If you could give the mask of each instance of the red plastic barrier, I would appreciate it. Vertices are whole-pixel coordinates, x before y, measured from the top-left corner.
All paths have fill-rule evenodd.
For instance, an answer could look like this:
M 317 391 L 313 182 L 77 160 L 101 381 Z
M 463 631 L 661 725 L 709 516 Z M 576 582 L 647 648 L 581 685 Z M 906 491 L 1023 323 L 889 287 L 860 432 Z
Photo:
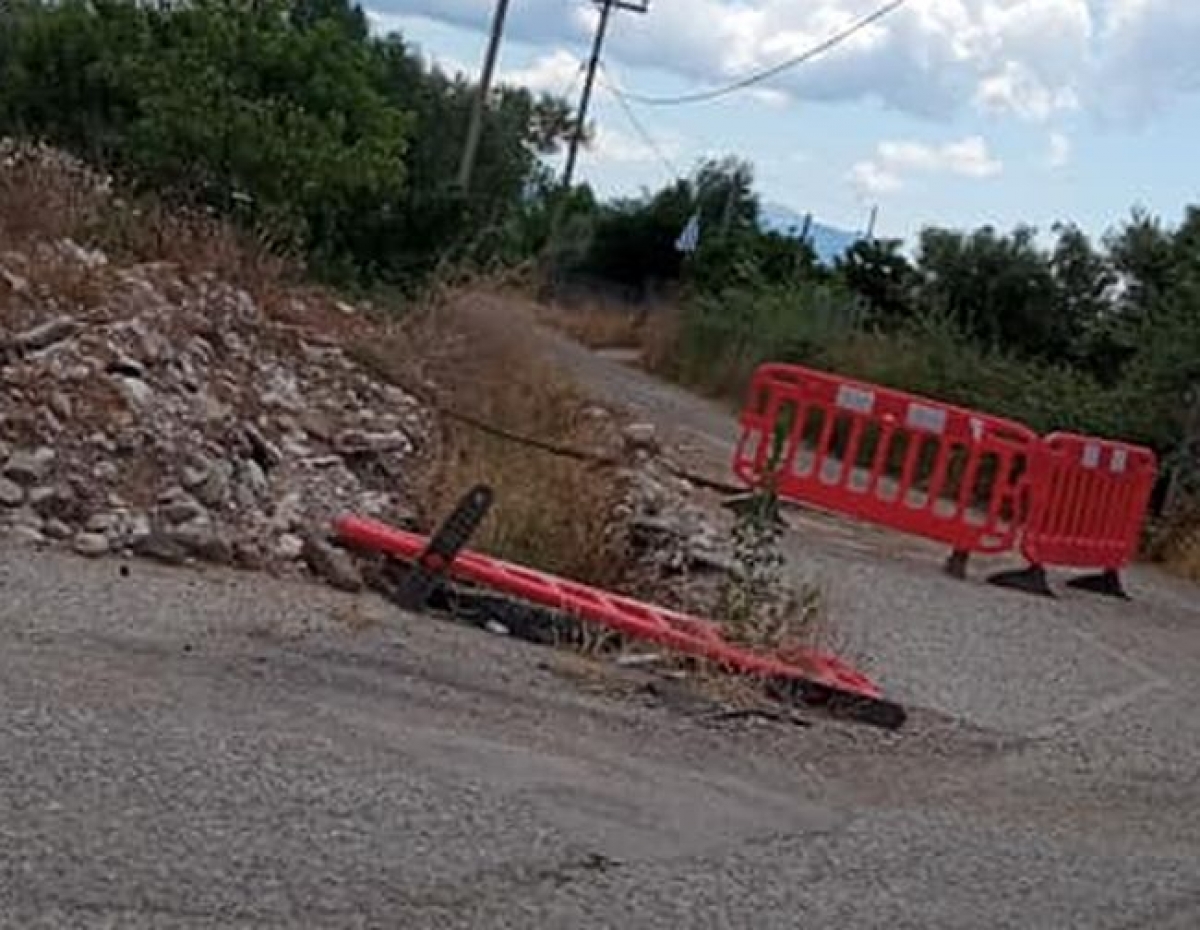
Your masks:
M 473 553 L 463 552 L 449 565 L 449 573 L 457 578 L 508 593 L 519 598 L 605 626 L 624 635 L 650 641 L 673 650 L 707 660 L 745 674 L 794 680 L 869 700 L 881 700 L 881 691 L 871 680 L 832 655 L 809 650 L 789 650 L 786 658 L 753 652 L 725 640 L 717 624 Z M 338 536 L 350 545 L 388 554 L 410 562 L 420 557 L 428 540 L 373 520 L 344 515 L 334 523 Z M 903 710 L 893 705 L 894 711 L 885 725 L 898 726 L 903 718 Z
M 1031 507 L 1021 546 L 1022 554 L 1034 565 L 1051 565 L 1098 569 L 1115 572 L 1130 563 L 1136 554 L 1150 498 L 1157 475 L 1157 459 L 1152 451 L 1143 447 L 1060 432 L 1044 438 L 1035 457 Z
M 756 371 L 748 404 L 741 417 L 742 433 L 733 464 L 735 474 L 751 488 L 770 482 L 781 497 L 949 544 L 958 552 L 1003 552 L 1013 547 L 1021 528 L 1029 482 L 1028 461 L 1038 442 L 1035 432 L 1017 423 L 894 390 L 796 366 L 768 364 Z

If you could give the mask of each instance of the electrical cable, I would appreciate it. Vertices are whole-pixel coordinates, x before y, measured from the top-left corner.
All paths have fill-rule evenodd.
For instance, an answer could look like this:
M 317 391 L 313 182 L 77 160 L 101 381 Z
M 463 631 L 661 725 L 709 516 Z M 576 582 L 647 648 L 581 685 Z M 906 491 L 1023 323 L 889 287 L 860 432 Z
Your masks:
M 669 176 L 673 179 L 678 179 L 681 175 L 676 165 L 646 128 L 632 108 L 629 102 L 609 77 L 607 66 L 601 61 L 600 66 L 600 77 L 605 87 L 619 104 L 630 124 L 646 146 L 653 152 L 665 168 Z
M 647 106 L 676 106 L 707 102 L 721 98 L 756 85 L 787 71 L 810 62 L 847 41 L 858 33 L 900 9 L 909 0 L 890 0 L 892 1 L 848 26 L 824 41 L 800 54 L 767 69 L 752 74 L 718 88 L 675 96 L 648 96 L 625 91 L 620 92 L 626 99 Z

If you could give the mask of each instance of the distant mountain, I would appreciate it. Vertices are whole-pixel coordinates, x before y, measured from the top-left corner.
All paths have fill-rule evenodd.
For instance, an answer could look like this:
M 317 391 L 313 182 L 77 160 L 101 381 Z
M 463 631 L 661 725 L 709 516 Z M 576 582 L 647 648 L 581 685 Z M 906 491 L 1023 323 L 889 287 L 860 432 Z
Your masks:
M 808 240 L 822 264 L 831 265 L 863 236 L 859 233 L 853 233 L 823 224 L 813 219 L 808 228 Z M 760 209 L 760 226 L 766 231 L 799 238 L 804 229 L 806 220 L 803 215 L 784 205 L 771 203 L 762 205 Z

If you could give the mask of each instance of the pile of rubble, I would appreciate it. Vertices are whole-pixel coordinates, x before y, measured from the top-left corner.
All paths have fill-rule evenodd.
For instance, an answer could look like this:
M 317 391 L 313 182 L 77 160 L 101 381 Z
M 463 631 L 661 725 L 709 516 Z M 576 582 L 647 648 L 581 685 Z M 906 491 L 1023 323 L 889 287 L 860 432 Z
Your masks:
M 301 292 L 274 295 L 270 312 L 247 293 L 210 274 L 190 275 L 169 264 L 121 265 L 70 240 L 35 243 L 29 250 L 0 253 L 0 534 L 32 543 L 58 543 L 90 556 L 127 550 L 175 563 L 190 559 L 257 568 L 285 569 L 306 563 L 344 588 L 359 585 L 353 565 L 323 540 L 331 517 L 345 508 L 403 523 L 412 517 L 406 496 L 411 469 L 434 435 L 430 415 L 413 397 L 368 375 L 345 354 L 340 338 L 364 322 L 353 309 L 321 294 Z
M 633 424 L 624 431 L 627 445 L 632 447 L 632 464 L 624 473 L 625 498 L 622 507 L 622 528 L 632 555 L 622 585 L 628 591 L 667 607 L 686 612 L 711 615 L 716 606 L 723 583 L 735 569 L 732 540 L 735 517 L 714 495 L 702 493 L 693 482 L 679 473 L 661 449 L 650 424 Z
M 435 414 L 406 392 L 381 380 L 347 354 L 347 347 L 371 339 L 375 326 L 364 314 L 323 292 L 268 281 L 251 292 L 198 263 L 138 262 L 83 245 L 65 233 L 71 222 L 30 225 L 10 198 L 0 203 L 0 539 L 66 547 L 89 557 L 131 552 L 174 564 L 192 560 L 279 572 L 312 570 L 338 587 L 361 587 L 360 565 L 326 539 L 333 516 L 348 510 L 406 526 L 414 523 L 415 497 L 439 453 Z M 652 425 L 622 423 L 609 411 L 595 408 L 602 422 L 588 425 L 608 461 L 620 461 L 623 495 L 604 543 L 632 547 L 627 588 L 685 609 L 705 609 L 729 566 L 728 515 L 697 504 L 696 490 L 665 463 Z M 47 181 L 44 209 L 54 220 L 85 203 L 88 215 L 127 214 L 108 179 L 57 150 L 0 142 L 0 195 L 13 192 L 15 172 L 31 168 Z

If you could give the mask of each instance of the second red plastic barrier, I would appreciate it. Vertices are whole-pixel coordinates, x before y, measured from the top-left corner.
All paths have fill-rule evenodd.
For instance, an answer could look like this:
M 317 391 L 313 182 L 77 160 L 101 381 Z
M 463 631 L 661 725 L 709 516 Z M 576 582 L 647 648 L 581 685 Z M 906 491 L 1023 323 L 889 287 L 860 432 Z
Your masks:
M 471 552 L 463 552 L 448 566 L 450 575 L 608 628 L 626 636 L 652 642 L 672 650 L 712 662 L 739 673 L 808 686 L 869 705 L 861 716 L 873 723 L 891 728 L 901 726 L 906 716 L 902 707 L 885 699 L 875 683 L 833 655 L 813 650 L 789 650 L 786 657 L 756 652 L 726 640 L 717 624 Z M 344 515 L 335 522 L 336 534 L 349 545 L 379 552 L 410 562 L 420 557 L 427 543 L 426 538 L 365 518 Z

